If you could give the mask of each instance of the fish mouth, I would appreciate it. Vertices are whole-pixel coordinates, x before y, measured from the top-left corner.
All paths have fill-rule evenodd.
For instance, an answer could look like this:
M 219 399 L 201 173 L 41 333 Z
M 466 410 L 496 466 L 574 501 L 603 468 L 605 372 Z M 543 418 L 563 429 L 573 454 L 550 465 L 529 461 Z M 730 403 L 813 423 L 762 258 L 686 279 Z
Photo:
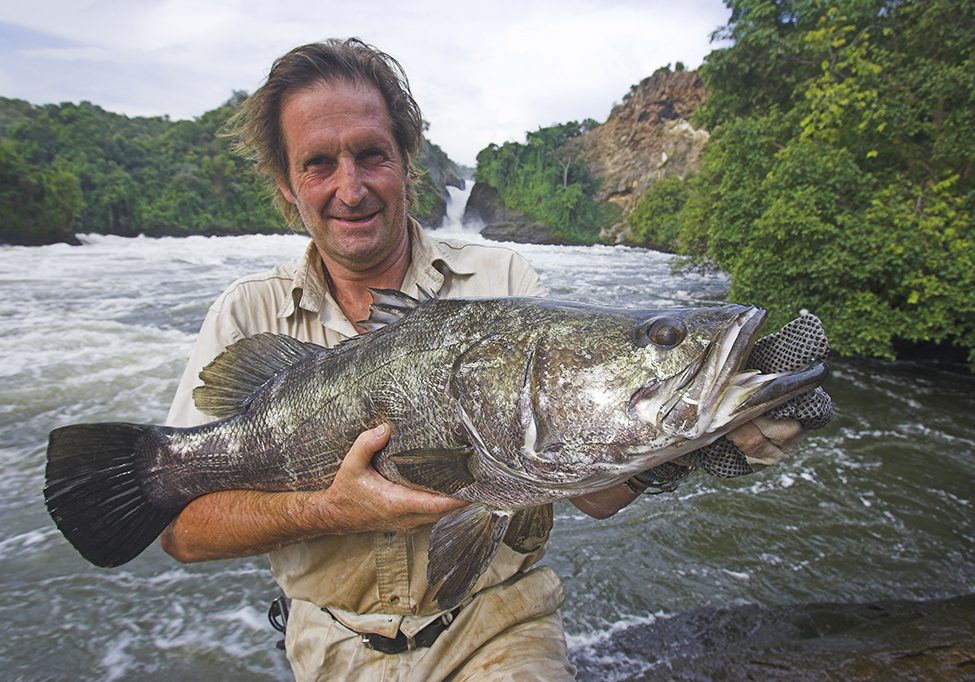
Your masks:
M 743 414 L 752 414 L 756 410 L 764 412 L 787 401 L 800 394 L 808 391 L 822 383 L 828 375 L 828 369 L 824 362 L 816 362 L 810 366 L 793 372 L 763 375 L 752 372 L 741 373 L 736 376 L 734 385 L 730 388 L 732 392 L 744 391 L 748 396 L 741 400 L 732 400 L 732 412 L 735 416 Z
M 640 394 L 664 396 L 642 407 L 643 416 L 654 422 L 659 432 L 690 441 L 711 440 L 822 383 L 828 372 L 822 361 L 789 373 L 763 374 L 753 369 L 743 369 L 749 357 L 767 316 L 765 311 L 756 307 L 728 306 L 732 316 L 722 332 L 713 339 L 697 363 L 692 364 L 683 372 L 657 385 L 639 390 L 633 398 L 639 402 Z M 657 411 L 648 415 L 650 404 Z

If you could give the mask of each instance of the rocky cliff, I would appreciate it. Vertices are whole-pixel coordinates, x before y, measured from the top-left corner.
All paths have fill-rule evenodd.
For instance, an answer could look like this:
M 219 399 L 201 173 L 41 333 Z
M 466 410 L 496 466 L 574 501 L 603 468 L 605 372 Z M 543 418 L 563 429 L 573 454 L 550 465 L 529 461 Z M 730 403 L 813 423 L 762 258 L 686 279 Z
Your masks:
M 565 244 L 569 243 L 554 235 L 549 226 L 534 220 L 520 212 L 506 207 L 496 189 L 484 183 L 475 183 L 465 208 L 463 219 L 464 224 L 479 223 L 484 224 L 481 233 L 485 238 L 497 241 L 509 241 L 533 244 Z
M 666 177 L 683 177 L 697 169 L 701 152 L 709 136 L 706 130 L 694 128 L 689 121 L 694 110 L 703 103 L 707 95 L 705 88 L 695 72 L 662 69 L 631 88 L 622 104 L 616 105 L 605 123 L 569 141 L 567 146 L 586 160 L 601 185 L 596 199 L 613 203 L 620 208 L 625 218 L 652 184 Z M 605 241 L 626 242 L 624 221 L 603 231 L 601 236 Z
M 614 107 L 605 122 L 569 140 L 564 148 L 567 153 L 583 159 L 599 182 L 597 200 L 610 202 L 620 208 L 624 221 L 603 230 L 601 237 L 606 242 L 626 242 L 625 218 L 652 184 L 665 177 L 683 177 L 697 169 L 702 149 L 709 137 L 707 131 L 694 128 L 689 121 L 691 114 L 705 100 L 707 93 L 696 73 L 691 71 L 672 71 L 665 67 L 632 87 L 620 104 Z M 540 239 L 546 228 L 505 207 L 496 193 L 480 190 L 476 184 L 465 212 L 465 220 L 480 218 L 485 222 L 485 236 L 497 232 L 499 223 L 509 239 L 524 231 L 534 242 Z

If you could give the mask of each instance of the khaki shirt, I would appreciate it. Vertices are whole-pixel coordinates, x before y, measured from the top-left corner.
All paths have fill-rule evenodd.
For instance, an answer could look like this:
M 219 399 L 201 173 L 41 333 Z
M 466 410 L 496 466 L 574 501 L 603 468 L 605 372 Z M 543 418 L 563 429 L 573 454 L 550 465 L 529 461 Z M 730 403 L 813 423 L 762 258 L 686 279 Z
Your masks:
M 399 628 L 412 635 L 440 613 L 427 591 L 426 564 L 430 526 L 410 534 L 373 532 L 327 537 L 293 544 L 268 554 L 276 579 L 289 597 L 327 608 L 332 615 L 353 630 L 394 637 Z M 274 332 L 330 347 L 357 333 L 331 296 L 325 283 L 322 262 L 312 242 L 302 257 L 263 273 L 247 276 L 233 283 L 210 307 L 170 410 L 168 424 L 176 426 L 194 426 L 213 420 L 193 406 L 192 389 L 199 384 L 198 372 L 227 346 L 240 339 L 263 332 Z M 544 295 L 544 288 L 532 267 L 514 251 L 498 246 L 468 244 L 452 240 L 431 238 L 411 219 L 412 261 L 401 289 L 416 296 L 418 285 L 442 297 Z M 474 591 L 503 583 L 536 562 L 544 552 L 522 555 L 503 545 Z M 561 589 L 556 579 L 536 602 L 542 612 L 552 612 L 561 600 Z

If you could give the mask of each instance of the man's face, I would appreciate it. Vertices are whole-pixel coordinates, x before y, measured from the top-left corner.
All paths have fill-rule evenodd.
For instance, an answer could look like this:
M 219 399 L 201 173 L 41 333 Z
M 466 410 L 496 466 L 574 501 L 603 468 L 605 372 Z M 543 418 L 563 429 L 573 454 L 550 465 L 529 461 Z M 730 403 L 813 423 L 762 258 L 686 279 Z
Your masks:
M 305 225 L 323 256 L 353 271 L 360 272 L 382 265 L 406 241 L 406 183 L 408 162 L 396 143 L 388 111 L 383 98 L 374 86 L 337 81 L 333 83 L 318 83 L 288 95 L 282 103 L 281 123 L 288 162 L 288 182 L 277 181 L 287 201 L 295 204 Z

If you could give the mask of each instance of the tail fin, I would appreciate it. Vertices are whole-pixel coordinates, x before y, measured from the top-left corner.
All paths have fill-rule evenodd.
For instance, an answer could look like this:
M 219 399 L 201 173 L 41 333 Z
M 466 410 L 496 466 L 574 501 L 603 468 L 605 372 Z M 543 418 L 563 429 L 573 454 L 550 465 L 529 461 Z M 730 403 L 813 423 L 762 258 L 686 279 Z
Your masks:
M 99 567 L 114 567 L 126 563 L 137 556 L 153 542 L 177 514 L 179 509 L 158 507 L 147 497 L 139 483 L 136 462 L 140 439 L 156 427 L 123 423 L 73 425 L 53 430 L 50 435 L 44 495 L 48 510 L 61 532 L 83 557 Z

